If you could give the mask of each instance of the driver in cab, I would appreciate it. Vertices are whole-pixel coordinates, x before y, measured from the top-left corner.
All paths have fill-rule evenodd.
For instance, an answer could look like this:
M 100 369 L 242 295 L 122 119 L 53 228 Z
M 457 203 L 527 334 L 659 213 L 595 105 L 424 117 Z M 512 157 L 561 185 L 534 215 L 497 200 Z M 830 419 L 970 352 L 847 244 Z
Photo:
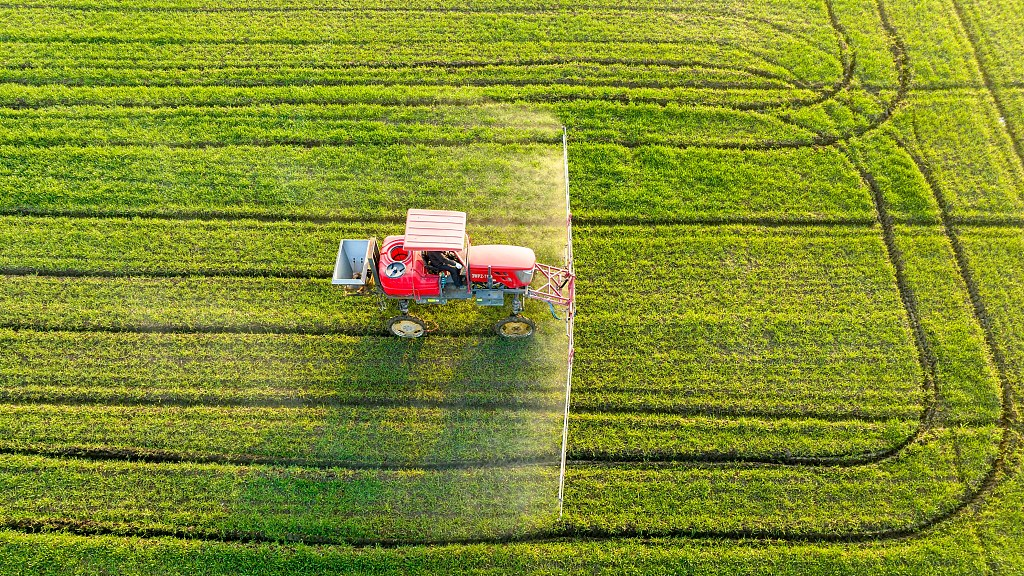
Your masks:
M 463 266 L 458 260 L 452 252 L 428 251 L 424 254 L 428 270 L 439 274 L 443 272 L 448 272 L 455 287 L 461 288 L 464 284 L 461 274 Z

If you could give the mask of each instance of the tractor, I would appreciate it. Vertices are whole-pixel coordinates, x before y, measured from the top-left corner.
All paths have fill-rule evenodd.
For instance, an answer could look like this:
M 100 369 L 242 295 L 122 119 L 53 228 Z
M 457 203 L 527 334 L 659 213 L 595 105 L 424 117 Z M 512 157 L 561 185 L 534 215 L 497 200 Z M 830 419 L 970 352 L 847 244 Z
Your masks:
M 472 245 L 466 231 L 466 212 L 439 210 L 408 209 L 404 235 L 387 236 L 380 245 L 375 237 L 367 239 L 343 239 L 339 246 L 332 282 L 354 294 L 374 294 L 397 301 L 400 314 L 387 320 L 386 329 L 390 334 L 403 338 L 419 338 L 430 332 L 426 322 L 409 313 L 410 303 L 439 305 L 458 300 L 472 301 L 481 306 L 505 306 L 507 299 L 511 299 L 511 314 L 497 322 L 494 328 L 499 336 L 511 339 L 528 338 L 537 327 L 534 322 L 522 315 L 526 298 L 545 301 L 554 313 L 556 305 L 572 312 L 575 278 L 569 261 L 564 268 L 537 263 L 534 251 L 527 247 L 504 245 Z

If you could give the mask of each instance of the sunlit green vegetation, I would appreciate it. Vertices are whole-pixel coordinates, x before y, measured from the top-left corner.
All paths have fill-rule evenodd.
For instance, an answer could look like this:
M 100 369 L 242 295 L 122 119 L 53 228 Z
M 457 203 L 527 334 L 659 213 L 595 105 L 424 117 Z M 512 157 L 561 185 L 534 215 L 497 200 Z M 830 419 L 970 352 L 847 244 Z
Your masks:
M 1017 574 L 1024 565 L 1021 406 L 1024 401 L 1024 109 L 1020 3 L 1009 0 L 631 0 L 611 4 L 531 0 L 349 0 L 327 4 L 312 0 L 54 0 L 0 11 L 0 573 L 404 573 Z M 395 304 L 347 295 L 328 284 L 339 239 L 399 234 L 408 207 L 466 210 L 473 242 L 531 245 L 543 262 L 560 264 L 565 243 L 560 126 L 567 125 L 579 295 L 564 518 L 556 500 L 567 350 L 562 323 L 535 301 L 525 311 L 539 327 L 530 341 L 501 341 L 491 326 L 509 311 L 458 304 L 413 308 L 435 330 L 411 343 L 383 335 Z

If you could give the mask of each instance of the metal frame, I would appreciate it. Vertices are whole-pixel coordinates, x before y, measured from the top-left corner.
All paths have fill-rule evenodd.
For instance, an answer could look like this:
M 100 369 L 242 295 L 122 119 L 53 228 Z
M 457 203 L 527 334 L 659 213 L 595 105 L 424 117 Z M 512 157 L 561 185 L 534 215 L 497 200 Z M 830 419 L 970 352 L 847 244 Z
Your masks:
M 567 298 L 566 308 L 567 314 L 566 320 L 567 344 L 567 372 L 565 394 L 558 494 L 559 520 L 563 518 L 564 502 L 564 491 L 567 461 L 566 463 L 574 356 L 574 322 L 576 309 L 575 300 L 575 276 L 573 246 L 568 157 L 567 128 L 563 125 L 563 160 L 565 191 L 567 239 L 565 251 L 565 266 L 563 278 L 567 280 L 565 288 L 552 292 Z

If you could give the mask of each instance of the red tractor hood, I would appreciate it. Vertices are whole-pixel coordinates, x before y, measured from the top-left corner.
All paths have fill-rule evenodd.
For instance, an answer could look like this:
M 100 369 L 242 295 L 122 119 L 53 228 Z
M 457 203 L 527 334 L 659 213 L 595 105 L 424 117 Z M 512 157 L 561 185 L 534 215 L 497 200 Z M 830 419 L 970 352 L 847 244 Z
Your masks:
M 471 268 L 478 269 L 490 267 L 517 270 L 532 270 L 536 262 L 536 257 L 533 250 L 525 247 L 506 245 L 472 245 L 469 252 L 469 261 Z

